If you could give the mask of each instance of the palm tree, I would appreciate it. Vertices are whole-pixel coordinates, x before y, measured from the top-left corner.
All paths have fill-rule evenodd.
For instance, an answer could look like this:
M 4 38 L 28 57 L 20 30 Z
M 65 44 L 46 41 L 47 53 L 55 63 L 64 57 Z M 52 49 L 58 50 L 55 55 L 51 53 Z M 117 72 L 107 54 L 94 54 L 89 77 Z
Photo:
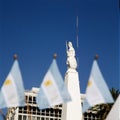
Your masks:
M 116 88 L 111 88 L 110 91 L 114 100 L 115 101 L 119 95 L 120 93 L 120 91 L 115 89 Z

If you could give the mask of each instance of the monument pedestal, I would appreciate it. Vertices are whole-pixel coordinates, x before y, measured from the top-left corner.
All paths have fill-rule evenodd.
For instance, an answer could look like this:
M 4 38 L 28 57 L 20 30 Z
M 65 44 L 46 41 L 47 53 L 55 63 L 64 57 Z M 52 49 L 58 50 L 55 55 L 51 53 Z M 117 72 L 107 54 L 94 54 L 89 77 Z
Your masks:
M 74 71 L 67 71 L 66 75 L 65 76 L 65 82 L 67 87 L 72 99 L 70 102 L 63 104 L 62 111 L 62 119 L 60 120 L 82 120 L 82 115 L 81 100 L 80 94 L 79 79 L 78 73 L 75 69 Z

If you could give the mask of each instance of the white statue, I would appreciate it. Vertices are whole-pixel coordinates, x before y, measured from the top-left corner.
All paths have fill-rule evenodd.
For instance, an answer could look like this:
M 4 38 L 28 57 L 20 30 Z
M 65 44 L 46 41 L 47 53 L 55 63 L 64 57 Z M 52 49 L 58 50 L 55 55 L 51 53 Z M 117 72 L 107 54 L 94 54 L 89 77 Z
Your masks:
M 76 71 L 77 66 L 77 62 L 75 56 L 75 51 L 71 42 L 68 42 L 67 45 L 67 59 L 66 64 L 68 65 L 68 69 L 67 72 L 70 71 L 71 72 Z

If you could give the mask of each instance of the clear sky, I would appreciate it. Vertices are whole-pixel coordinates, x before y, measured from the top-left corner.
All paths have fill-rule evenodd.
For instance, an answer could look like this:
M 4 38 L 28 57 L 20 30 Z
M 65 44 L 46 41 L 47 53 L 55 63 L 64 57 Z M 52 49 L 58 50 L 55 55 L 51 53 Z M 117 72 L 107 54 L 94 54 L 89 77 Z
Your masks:
M 23 78 L 24 85 L 25 89 L 31 89 L 33 86 L 38 88 L 40 84 L 52 61 L 54 52 L 58 54 L 57 60 L 58 66 L 63 77 L 63 79 L 67 68 L 66 63 L 66 48 L 65 41 L 71 41 L 76 51 L 76 54 L 79 60 L 79 66 L 78 70 L 79 74 L 81 92 L 85 94 L 85 91 L 90 72 L 95 54 L 99 54 L 98 63 L 102 73 L 109 88 L 113 88 L 120 89 L 119 85 L 118 66 L 119 50 L 118 46 L 119 42 L 118 37 L 118 0 L 71 0 L 67 1 L 63 0 L 14 0 L 1 0 L 0 3 L 0 85 L 1 87 L 13 63 L 13 56 L 15 53 L 18 54 L 18 59 Z M 76 40 L 76 16 L 80 17 L 79 18 L 78 29 L 79 47 L 77 49 Z

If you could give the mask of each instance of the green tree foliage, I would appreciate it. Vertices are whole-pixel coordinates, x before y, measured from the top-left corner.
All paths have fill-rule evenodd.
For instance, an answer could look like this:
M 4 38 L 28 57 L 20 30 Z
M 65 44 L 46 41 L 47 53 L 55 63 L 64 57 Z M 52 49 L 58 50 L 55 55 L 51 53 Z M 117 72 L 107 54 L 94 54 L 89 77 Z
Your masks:
M 114 100 L 115 101 L 119 95 L 120 93 L 120 91 L 115 89 L 116 88 L 112 88 L 111 90 L 110 88 L 110 91 Z

